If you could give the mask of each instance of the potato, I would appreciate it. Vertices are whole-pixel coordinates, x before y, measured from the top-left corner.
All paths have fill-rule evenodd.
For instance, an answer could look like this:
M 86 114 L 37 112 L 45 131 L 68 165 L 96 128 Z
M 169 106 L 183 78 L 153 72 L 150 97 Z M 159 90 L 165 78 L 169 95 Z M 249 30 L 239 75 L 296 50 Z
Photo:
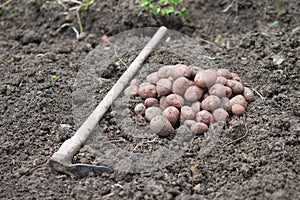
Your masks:
M 230 98 L 224 97 L 222 98 L 221 99 L 221 108 L 222 108 L 228 112 L 229 113 L 231 113 L 231 105 L 229 99 Z
M 150 74 L 146 77 L 146 81 L 150 83 L 155 85 L 159 79 L 158 74 L 158 72 L 154 72 Z
M 182 106 L 181 109 L 181 118 L 182 116 L 181 120 L 183 121 L 188 120 L 194 120 L 196 115 L 196 114 L 193 109 L 192 107 L 188 106 Z
M 186 78 L 184 77 L 180 77 L 176 79 L 173 83 L 172 90 L 174 94 L 178 94 L 183 96 L 188 87 L 190 87 L 192 84 L 192 82 Z
M 138 86 L 131 85 L 127 87 L 124 91 L 124 95 L 128 97 L 134 96 L 138 96 L 138 92 L 139 90 Z
M 245 113 L 245 109 L 242 105 L 238 104 L 234 104 L 233 106 L 232 104 L 232 113 L 236 115 L 240 115 L 239 116 L 244 114 Z
M 137 87 L 141 84 L 139 80 L 136 79 L 132 79 L 130 83 L 130 86 L 137 86 Z
M 232 89 L 230 87 L 224 86 L 225 88 L 226 93 L 226 97 L 228 97 L 228 98 L 232 96 Z
M 189 79 L 191 77 L 192 73 L 192 72 L 191 68 L 185 65 L 181 64 L 178 64 L 176 65 L 172 68 L 172 72 L 171 77 L 172 77 L 174 81 L 175 80 L 180 77 L 184 77 Z
M 197 122 L 194 120 L 185 120 L 184 123 L 184 125 L 188 126 L 189 127 L 190 127 L 195 123 Z
M 203 110 L 199 112 L 196 115 L 196 121 L 198 122 L 202 122 L 208 125 L 212 123 L 214 121 L 213 118 L 212 114 L 206 110 Z
M 220 98 L 214 95 L 210 95 L 202 101 L 201 106 L 201 107 L 203 110 L 212 111 L 220 107 L 221 106 L 221 102 Z
M 181 95 L 175 94 L 171 94 L 167 96 L 166 99 L 166 104 L 170 106 L 174 106 L 178 108 L 180 108 L 184 105 L 184 101 L 183 97 L 179 96 Z
M 167 103 L 166 98 L 166 96 L 161 96 L 163 97 L 160 97 L 159 103 L 159 107 L 163 110 L 169 106 Z
M 254 97 L 254 94 L 250 88 L 246 87 L 244 87 L 243 95 L 246 100 L 246 101 L 251 102 L 249 101 L 253 101 Z
M 176 124 L 177 120 L 178 122 L 179 114 L 180 114 L 178 109 L 177 108 L 173 106 L 171 106 L 167 107 L 162 113 L 162 116 L 166 117 L 170 122 L 172 125 Z
M 202 97 L 202 100 L 206 99 L 209 95 L 207 92 L 205 92 Z
M 147 98 L 146 100 L 145 98 L 144 105 L 147 107 L 151 107 L 158 104 L 158 100 L 155 98 Z
M 191 86 L 187 88 L 184 94 L 184 97 L 186 101 L 193 102 L 200 100 L 203 94 L 203 89 L 199 88 L 198 86 L 194 85 L 195 86 Z
M 164 96 L 170 94 L 172 89 L 172 81 L 168 79 L 164 78 L 160 79 L 159 79 L 156 84 L 156 91 L 159 97 L 162 96 Z
M 217 83 L 218 84 L 214 84 L 209 90 L 209 94 L 212 95 L 219 96 L 217 97 L 221 98 L 226 96 L 226 89 L 224 85 Z
M 146 108 L 143 103 L 140 103 L 136 105 L 134 109 L 134 112 L 139 115 L 144 115 L 146 110 Z
M 169 121 L 164 117 L 160 115 L 157 116 L 151 119 L 150 124 L 150 129 L 153 133 L 158 135 L 161 136 L 165 137 L 170 135 L 170 134 L 174 132 L 174 129 Z
M 235 104 L 239 104 L 243 106 L 245 109 L 247 105 L 246 99 L 241 95 L 237 95 L 235 96 L 229 100 L 231 106 L 233 106 Z
M 226 121 L 226 120 L 229 116 L 229 115 L 223 108 L 219 108 L 213 111 L 213 117 L 215 121 Z
M 233 93 L 235 94 L 239 94 L 243 93 L 244 87 L 242 83 L 235 80 L 227 80 L 227 82 L 226 86 L 230 87 L 231 88 Z
M 200 122 L 195 122 L 197 123 L 192 124 L 191 129 L 193 133 L 198 134 L 202 134 L 208 130 L 208 126 L 204 123 Z
M 232 77 L 232 73 L 228 71 L 230 70 L 225 69 L 221 68 L 223 69 L 218 69 L 218 71 L 217 71 L 219 76 L 222 77 L 226 78 L 227 79 L 231 79 Z
M 194 79 L 194 81 L 196 85 L 202 88 L 210 88 L 216 82 L 217 78 L 217 72 L 215 70 L 211 69 L 207 69 L 205 70 L 199 71 L 196 75 Z
M 239 76 L 235 73 L 231 73 L 232 77 L 232 79 L 236 81 L 241 82 L 241 80 Z
M 194 79 L 194 78 L 198 72 L 204 70 L 202 68 L 194 66 L 187 66 L 190 67 L 191 71 L 191 75 L 190 79 Z
M 149 98 L 153 97 L 152 98 L 157 96 L 156 89 L 155 85 L 145 82 L 145 83 L 140 84 L 139 88 L 138 93 L 142 98 Z
M 161 78 L 167 78 L 171 76 L 172 74 L 172 68 L 175 66 L 169 65 L 165 66 L 164 66 L 159 69 L 157 73 L 158 77 Z
M 145 114 L 145 118 L 149 121 L 151 121 L 152 117 L 153 119 L 154 117 L 162 114 L 162 110 L 158 107 L 150 107 L 146 109 Z
M 227 83 L 227 79 L 224 77 L 220 76 L 218 77 L 217 78 L 216 83 L 223 84 L 221 85 L 226 85 Z
M 192 102 L 191 106 L 195 113 L 199 112 L 201 108 L 201 103 L 198 101 L 197 101 L 193 103 Z

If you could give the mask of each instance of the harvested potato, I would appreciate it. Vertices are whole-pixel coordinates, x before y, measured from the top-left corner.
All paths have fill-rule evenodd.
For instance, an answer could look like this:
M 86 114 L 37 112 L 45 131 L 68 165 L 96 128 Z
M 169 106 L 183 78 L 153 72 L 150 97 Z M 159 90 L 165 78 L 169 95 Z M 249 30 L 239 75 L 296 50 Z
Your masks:
M 161 96 L 163 97 L 160 97 L 159 103 L 159 107 L 163 110 L 169 106 L 167 103 L 166 98 L 166 96 Z
M 139 115 L 144 115 L 146 110 L 146 108 L 143 103 L 140 103 L 136 105 L 134 109 L 134 112 Z
M 227 79 L 231 79 L 232 77 L 231 71 L 230 73 L 228 69 L 225 69 L 221 68 L 223 69 L 218 69 L 218 71 L 217 71 L 219 76 L 222 77 L 226 78 Z
M 225 87 L 226 97 L 230 98 L 232 95 L 232 89 L 230 87 L 224 86 Z
M 219 96 L 217 97 L 221 98 L 226 96 L 226 89 L 224 85 L 217 83 L 218 84 L 214 84 L 209 90 L 209 94 L 212 95 Z
M 192 73 L 192 72 L 191 68 L 185 65 L 181 64 L 178 64 L 176 65 L 172 68 L 171 78 L 172 76 L 173 80 L 175 80 L 180 77 L 184 77 L 189 79 L 191 77 Z
M 157 96 L 156 89 L 155 85 L 145 82 L 145 83 L 140 84 L 138 92 L 139 96 L 141 96 L 143 98 L 149 98 L 153 97 L 152 98 Z
M 250 88 L 246 87 L 244 87 L 243 96 L 245 97 L 246 101 L 251 102 L 249 101 L 253 101 L 254 97 L 254 94 Z
M 178 109 L 177 108 L 173 106 L 171 106 L 167 107 L 162 113 L 162 116 L 166 117 L 170 122 L 172 125 L 176 124 L 177 120 L 178 122 L 179 114 L 180 114 Z
M 167 96 L 166 99 L 166 104 L 170 106 L 174 106 L 178 108 L 180 108 L 184 105 L 184 101 L 183 97 L 179 96 L 181 95 L 175 94 L 171 94 Z
M 175 66 L 171 65 L 166 65 L 168 66 L 164 66 L 159 69 L 157 73 L 158 77 L 161 78 L 167 78 L 171 77 L 172 73 L 172 68 Z
M 198 72 L 204 70 L 202 68 L 194 66 L 189 66 L 191 70 L 191 75 L 190 79 L 193 79 L 194 81 L 194 78 Z
M 196 75 L 194 79 L 194 81 L 196 85 L 202 88 L 210 88 L 216 82 L 217 78 L 217 72 L 215 70 L 211 69 L 207 69 L 205 70 L 199 71 Z
M 173 83 L 172 90 L 174 94 L 178 94 L 183 96 L 188 87 L 190 87 L 192 85 L 191 81 L 184 77 L 179 77 L 181 78 L 177 78 Z
M 172 89 L 172 81 L 168 79 L 164 78 L 160 79 L 159 79 L 156 84 L 156 91 L 159 97 L 162 96 L 164 96 L 170 94 Z
M 208 126 L 204 123 L 200 122 L 197 122 L 193 124 L 192 123 L 191 128 L 192 132 L 196 134 L 202 134 L 208 130 Z
M 213 118 L 212 114 L 206 110 L 203 110 L 199 112 L 196 115 L 196 121 L 198 122 L 202 122 L 208 125 L 212 123 L 214 121 Z
M 125 96 L 129 97 L 134 96 L 138 96 L 138 92 L 139 90 L 138 86 L 131 85 L 127 87 L 124 91 Z
M 233 104 L 232 107 L 232 113 L 236 115 L 240 115 L 239 116 L 244 114 L 245 113 L 245 109 L 242 105 L 238 104 Z
M 221 106 L 221 102 L 220 98 L 214 95 L 210 95 L 204 99 L 201 104 L 201 107 L 203 110 L 212 111 L 220 107 Z
M 137 86 L 137 88 L 140 84 L 140 81 L 136 79 L 132 79 L 130 83 L 130 86 Z
M 203 100 L 209 96 L 208 92 L 205 92 L 202 97 L 202 101 Z
M 195 123 L 197 122 L 194 120 L 185 120 L 184 123 L 184 125 L 188 126 L 189 127 L 190 127 Z
M 196 113 L 194 111 L 192 107 L 188 106 L 182 106 L 181 109 L 181 120 L 182 122 L 186 120 L 194 120 L 195 118 Z
M 226 120 L 229 116 L 229 115 L 223 108 L 219 108 L 213 111 L 213 117 L 215 121 L 226 121 Z
M 237 76 L 239 75 L 235 73 L 231 73 L 232 77 L 232 79 L 236 81 L 241 82 L 241 80 L 239 76 Z
M 223 84 L 221 85 L 226 85 L 227 83 L 227 79 L 224 77 L 220 76 L 218 77 L 217 78 L 216 83 Z
M 145 118 L 149 121 L 151 121 L 152 117 L 153 119 L 154 117 L 162 114 L 162 110 L 158 107 L 150 107 L 146 109 L 145 114 Z
M 231 101 L 229 101 L 231 106 L 233 106 L 235 104 L 239 104 L 243 106 L 245 109 L 247 105 L 246 98 L 245 100 L 244 96 L 240 95 L 238 95 L 234 96 L 234 97 L 229 100 Z
M 185 100 L 190 102 L 194 102 L 200 100 L 203 94 L 203 89 L 202 89 L 195 85 L 188 87 L 185 92 L 184 95 Z
M 229 98 L 225 97 L 221 98 L 221 108 L 222 108 L 228 112 L 229 113 L 231 113 L 231 106 Z
M 193 103 L 192 102 L 191 106 L 195 113 L 199 112 L 201 108 L 201 103 L 198 101 L 197 101 Z
M 243 93 L 244 87 L 242 83 L 235 80 L 228 80 L 226 85 L 231 88 L 233 93 L 235 94 L 239 94 Z
M 153 133 L 158 135 L 161 136 L 165 137 L 170 135 L 170 134 L 174 132 L 174 129 L 169 121 L 164 117 L 160 115 L 157 116 L 151 119 L 150 124 L 150 129 Z
M 158 100 L 155 98 L 147 98 L 146 100 L 145 98 L 144 104 L 147 108 L 150 107 L 151 107 L 158 104 Z
M 150 83 L 155 85 L 158 81 L 159 80 L 158 73 L 159 72 L 154 72 L 150 74 L 146 77 L 146 81 Z

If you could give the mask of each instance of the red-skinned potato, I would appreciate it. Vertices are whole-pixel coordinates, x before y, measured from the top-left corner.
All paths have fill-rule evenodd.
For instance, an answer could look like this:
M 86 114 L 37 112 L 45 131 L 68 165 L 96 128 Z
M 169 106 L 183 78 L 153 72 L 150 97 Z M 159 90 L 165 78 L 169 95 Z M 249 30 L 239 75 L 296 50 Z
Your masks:
M 147 107 L 151 107 L 158 104 L 158 100 L 155 98 L 147 98 L 146 100 L 145 98 L 144 105 Z
M 158 135 L 161 136 L 165 137 L 170 135 L 170 134 L 174 132 L 174 129 L 169 121 L 164 117 L 160 115 L 157 116 L 151 119 L 150 124 L 150 129 L 153 133 Z
M 159 79 L 156 84 L 156 91 L 159 97 L 161 96 L 165 96 L 171 93 L 172 87 L 172 81 L 168 79 L 164 78 L 160 79 Z
M 251 102 L 249 101 L 253 101 L 254 97 L 254 94 L 250 88 L 246 87 L 244 87 L 243 96 L 245 97 L 246 101 Z
M 173 125 L 177 122 L 179 118 L 179 114 L 180 114 L 178 109 L 177 108 L 173 106 L 171 106 L 167 107 L 162 113 L 162 116 L 166 117 L 170 122 Z
M 201 99 L 201 98 L 203 94 L 203 89 L 202 89 L 195 85 L 188 87 L 185 92 L 184 95 L 185 100 L 189 102 L 194 102 Z
M 214 95 L 210 95 L 204 99 L 201 104 L 201 107 L 203 110 L 212 111 L 220 107 L 221 106 L 221 102 L 220 98 Z
M 195 118 L 196 113 L 194 111 L 192 107 L 188 106 L 182 106 L 181 109 L 181 121 L 188 120 L 194 120 Z
M 192 124 L 191 129 L 193 133 L 198 134 L 202 134 L 208 130 L 208 126 L 204 123 L 200 122 L 195 122 L 197 123 Z
M 215 70 L 211 69 L 207 69 L 205 70 L 199 71 L 196 75 L 194 79 L 194 81 L 196 85 L 202 88 L 210 88 L 216 82 L 217 78 L 217 72 Z
M 245 109 L 247 105 L 246 98 L 245 100 L 244 96 L 240 95 L 237 95 L 235 96 L 229 100 L 231 106 L 233 106 L 235 104 L 239 104 L 243 106 Z
M 145 118 L 149 121 L 151 121 L 152 117 L 153 119 L 154 117 L 162 114 L 162 110 L 158 107 L 150 107 L 146 109 L 145 114 Z
M 217 97 L 221 98 L 226 96 L 226 89 L 224 85 L 217 83 L 218 84 L 214 84 L 209 90 L 209 94 L 212 95 L 219 96 Z
M 180 77 L 176 79 L 173 83 L 172 90 L 174 94 L 178 94 L 183 96 L 187 88 L 191 86 L 192 85 L 191 81 L 184 77 Z
M 166 96 L 161 96 L 163 97 L 160 97 L 159 103 L 159 107 L 163 110 L 169 106 L 167 103 L 166 98 Z
M 194 120 L 185 120 L 184 123 L 184 125 L 188 126 L 189 127 L 190 127 L 195 123 L 197 122 Z
M 239 76 L 237 76 L 239 75 L 235 73 L 231 73 L 232 77 L 232 79 L 236 81 L 241 82 L 241 80 Z
M 232 89 L 230 87 L 224 86 L 225 87 L 226 97 L 228 97 L 228 98 L 232 96 Z
M 184 105 L 184 101 L 183 97 L 179 96 L 181 95 L 175 94 L 171 94 L 167 96 L 166 99 L 166 104 L 170 106 L 174 106 L 178 108 L 180 108 Z
M 192 102 L 191 106 L 195 113 L 199 112 L 201 108 L 201 103 L 198 101 L 197 101 L 193 103 Z
M 219 108 L 213 111 L 213 117 L 215 121 L 226 121 L 226 120 L 229 116 L 229 115 L 223 108 Z
M 242 105 L 238 104 L 234 104 L 233 106 L 232 104 L 232 113 L 236 115 L 240 115 L 239 116 L 244 114 L 245 113 L 245 109 Z
M 194 81 L 194 78 L 198 72 L 204 70 L 202 68 L 194 66 L 189 66 L 191 70 L 191 75 L 190 79 L 193 79 Z
M 196 115 L 196 121 L 198 122 L 202 122 L 208 125 L 212 123 L 214 120 L 212 114 L 206 110 L 203 110 L 199 112 Z
M 229 113 L 231 113 L 231 106 L 229 98 L 225 97 L 221 98 L 221 108 L 222 108 L 228 112 Z
M 220 76 L 218 77 L 217 78 L 216 83 L 223 84 L 221 85 L 226 85 L 227 83 L 227 79 L 224 77 Z
M 172 74 L 172 68 L 175 66 L 171 65 L 166 65 L 168 66 L 164 66 L 159 69 L 157 73 L 159 74 L 157 74 L 159 78 L 169 78 Z
M 125 96 L 129 97 L 134 96 L 138 96 L 138 90 L 139 90 L 138 86 L 131 85 L 127 87 L 124 91 Z
M 235 80 L 227 80 L 227 84 L 226 85 L 231 88 L 233 93 L 235 94 L 239 94 L 243 93 L 244 87 L 242 83 Z
M 155 85 L 159 79 L 158 74 L 158 72 L 154 72 L 150 74 L 146 77 L 146 81 L 150 83 Z
M 230 73 L 229 70 L 225 69 L 220 69 L 216 72 L 218 72 L 218 75 L 227 79 L 231 79 L 232 77 L 231 71 Z
M 138 92 L 139 96 L 141 96 L 143 98 L 149 98 L 153 97 L 152 98 L 157 96 L 156 89 L 155 85 L 145 82 L 145 83 L 140 84 Z
M 140 81 L 136 79 L 132 79 L 130 83 L 130 86 L 137 86 L 137 88 L 140 84 Z
M 134 112 L 139 115 L 144 115 L 146 110 L 146 108 L 143 103 L 140 103 L 136 105 L 134 109 Z
M 191 68 L 185 65 L 181 64 L 179 64 L 175 65 L 172 69 L 172 75 L 171 75 L 173 79 L 174 80 L 175 80 L 180 77 L 184 77 L 189 79 L 191 77 L 192 73 L 192 72 Z

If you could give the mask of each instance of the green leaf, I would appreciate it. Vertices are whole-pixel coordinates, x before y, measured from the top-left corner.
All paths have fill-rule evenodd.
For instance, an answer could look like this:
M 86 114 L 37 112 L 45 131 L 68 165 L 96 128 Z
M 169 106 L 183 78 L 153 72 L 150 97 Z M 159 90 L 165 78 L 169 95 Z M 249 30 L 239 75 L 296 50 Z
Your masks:
M 166 13 L 168 15 L 175 12 L 175 10 L 173 6 L 171 6 L 167 8 Z
M 274 27 L 278 27 L 280 23 L 278 22 L 280 21 L 274 21 L 271 25 Z
M 166 15 L 166 10 L 165 9 L 161 9 L 161 13 L 162 15 Z
M 57 76 L 55 75 L 51 75 L 51 78 L 50 79 L 53 86 L 54 86 L 57 79 Z

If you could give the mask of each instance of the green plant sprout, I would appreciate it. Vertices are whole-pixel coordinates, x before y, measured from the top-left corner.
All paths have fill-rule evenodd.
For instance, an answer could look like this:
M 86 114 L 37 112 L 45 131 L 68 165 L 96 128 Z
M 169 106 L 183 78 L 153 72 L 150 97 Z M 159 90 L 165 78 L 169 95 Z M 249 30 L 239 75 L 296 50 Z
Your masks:
M 176 0 L 139 0 L 139 4 L 144 8 L 149 11 L 151 11 L 154 16 L 161 15 L 167 15 L 167 16 L 171 15 L 180 16 L 181 19 L 185 21 L 190 22 L 191 20 L 192 19 L 185 16 L 186 10 L 186 9 L 183 5 L 182 1 Z
M 278 22 L 280 21 L 274 21 L 271 25 L 274 27 L 278 27 L 280 23 Z
M 57 76 L 55 75 L 51 75 L 51 78 L 50 78 L 52 86 L 54 86 L 57 79 Z

